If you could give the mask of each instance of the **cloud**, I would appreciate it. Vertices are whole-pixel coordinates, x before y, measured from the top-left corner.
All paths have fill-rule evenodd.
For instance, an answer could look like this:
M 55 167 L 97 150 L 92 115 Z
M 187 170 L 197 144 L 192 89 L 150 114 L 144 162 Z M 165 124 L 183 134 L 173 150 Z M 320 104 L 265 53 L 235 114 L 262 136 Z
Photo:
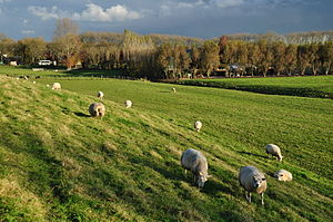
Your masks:
M 90 3 L 86 5 L 88 7 L 81 13 L 75 13 L 73 17 L 74 19 L 86 21 L 100 21 L 107 22 L 118 21 L 133 20 L 142 18 L 144 16 L 138 12 L 134 11 L 128 10 L 126 6 L 122 5 L 119 5 L 113 6 L 104 10 L 103 8 L 95 4 L 91 3 Z
M 11 0 L 0 0 L 0 3 L 11 2 Z
M 85 21 L 91 21 L 110 22 L 117 21 L 134 20 L 139 19 L 145 17 L 143 12 L 140 13 L 136 11 L 130 10 L 124 5 L 116 5 L 106 9 L 104 9 L 100 6 L 89 2 L 86 6 L 86 9 L 81 12 L 76 12 L 72 13 L 68 11 L 64 11 L 60 10 L 54 5 L 49 11 L 47 8 L 38 6 L 30 6 L 28 9 L 29 12 L 36 16 L 41 18 L 43 20 L 53 19 L 57 19 L 67 17 L 74 19 L 72 20 Z
M 32 14 L 36 16 L 41 18 L 42 20 L 55 19 L 62 18 L 65 13 L 62 12 L 55 6 L 52 7 L 51 10 L 49 10 L 45 7 L 35 6 L 30 6 L 29 8 L 28 6 L 28 11 Z M 64 17 L 66 17 L 65 15 Z
M 190 3 L 188 2 L 181 2 L 177 4 L 176 5 L 175 7 L 179 9 L 186 8 L 192 8 L 204 5 L 206 3 L 202 0 L 198 0 L 195 2 Z
M 243 0 L 201 0 L 189 1 L 185 2 L 183 1 L 179 2 L 177 1 L 171 0 L 166 2 L 161 6 L 160 7 L 160 11 L 162 16 L 170 16 L 174 10 L 186 10 L 198 8 L 199 9 L 206 9 L 223 8 L 234 7 L 243 5 L 246 2 Z
M 244 4 L 244 0 L 211 0 L 210 3 L 211 4 L 215 5 L 220 8 L 225 8 L 239 6 L 243 4 Z
M 26 35 L 35 34 L 35 31 L 33 30 L 22 30 L 21 33 Z

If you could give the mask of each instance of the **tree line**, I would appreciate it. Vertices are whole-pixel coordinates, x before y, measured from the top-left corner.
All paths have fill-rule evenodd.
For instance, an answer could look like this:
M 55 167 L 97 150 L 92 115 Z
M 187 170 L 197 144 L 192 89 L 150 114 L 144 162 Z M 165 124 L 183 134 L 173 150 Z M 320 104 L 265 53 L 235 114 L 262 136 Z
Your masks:
M 298 44 L 288 43 L 279 39 L 263 38 L 253 41 L 241 40 L 224 36 L 218 39 L 206 40 L 174 36 L 150 35 L 142 36 L 125 29 L 124 34 L 110 33 L 99 33 L 93 32 L 78 34 L 78 26 L 69 19 L 58 19 L 53 40 L 47 43 L 43 38 L 27 38 L 17 41 L 7 38 L 4 34 L 0 34 L 0 55 L 19 59 L 22 65 L 35 65 L 40 59 L 48 59 L 56 61 L 70 69 L 80 63 L 83 68 L 108 69 L 122 69 L 124 74 L 136 78 L 165 79 L 220 76 L 227 77 L 241 76 L 296 75 L 304 75 L 333 74 L 333 41 L 313 41 L 309 43 Z

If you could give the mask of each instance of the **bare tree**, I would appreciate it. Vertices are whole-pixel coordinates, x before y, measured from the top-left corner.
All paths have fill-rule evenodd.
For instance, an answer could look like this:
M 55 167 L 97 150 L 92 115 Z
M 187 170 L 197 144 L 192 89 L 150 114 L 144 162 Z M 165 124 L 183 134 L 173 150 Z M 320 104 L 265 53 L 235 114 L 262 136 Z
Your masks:
M 210 40 L 206 40 L 202 48 L 202 57 L 201 62 L 202 67 L 205 71 L 208 77 L 210 77 L 211 72 L 220 65 L 219 48 L 219 46 L 214 42 Z
M 68 18 L 61 18 L 56 21 L 56 28 L 54 32 L 54 40 L 56 40 L 59 38 L 65 37 L 66 35 L 70 34 L 74 35 L 78 35 L 79 33 L 79 28 L 77 24 L 70 19 Z
M 68 69 L 70 69 L 78 62 L 80 53 L 81 45 L 81 41 L 78 35 L 78 25 L 70 19 L 68 18 L 61 18 L 63 19 L 58 19 L 56 25 L 56 29 L 54 33 L 54 42 L 55 52 L 57 55 L 58 59 L 59 59 L 63 62 L 64 62 Z

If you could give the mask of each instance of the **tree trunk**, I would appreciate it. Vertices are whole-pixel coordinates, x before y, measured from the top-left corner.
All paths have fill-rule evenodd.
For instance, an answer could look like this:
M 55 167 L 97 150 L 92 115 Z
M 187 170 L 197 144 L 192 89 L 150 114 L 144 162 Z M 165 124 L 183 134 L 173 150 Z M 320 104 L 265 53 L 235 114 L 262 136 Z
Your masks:
M 312 71 L 313 75 L 316 75 L 317 73 L 317 71 L 314 64 L 312 66 Z

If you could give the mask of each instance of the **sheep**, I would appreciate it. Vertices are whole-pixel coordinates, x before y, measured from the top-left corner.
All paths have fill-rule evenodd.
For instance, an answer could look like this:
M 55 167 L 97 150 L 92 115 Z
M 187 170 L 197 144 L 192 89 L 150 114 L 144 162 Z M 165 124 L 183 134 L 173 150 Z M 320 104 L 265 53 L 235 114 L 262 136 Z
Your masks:
M 292 173 L 290 173 L 290 172 L 283 169 L 282 169 L 278 171 L 274 174 L 274 177 L 278 179 L 280 181 L 292 181 Z
M 266 179 L 263 173 L 260 172 L 256 167 L 252 166 L 245 166 L 240 168 L 239 177 L 239 181 L 241 186 L 244 188 L 245 192 L 245 196 L 247 200 L 251 203 L 251 193 L 254 192 L 261 194 L 261 202 L 263 206 L 264 204 L 264 192 L 265 192 L 267 188 L 267 184 Z
M 58 82 L 54 83 L 53 82 L 52 89 L 53 90 L 60 90 L 61 88 L 61 87 L 60 83 L 56 83 Z
M 181 158 L 181 164 L 184 169 L 186 174 L 186 170 L 190 170 L 192 172 L 194 181 L 197 185 L 199 188 L 203 188 L 204 184 L 210 176 L 209 174 L 208 176 L 208 165 L 207 160 L 203 154 L 201 152 L 194 149 L 188 149 L 182 153 Z
M 126 100 L 125 103 L 124 103 L 126 108 L 131 108 L 132 104 L 132 101 L 130 100 Z
M 173 87 L 172 90 L 173 93 L 176 93 L 176 91 L 177 93 L 176 88 Z
M 33 84 L 36 84 L 36 81 L 33 81 Z
M 94 117 L 100 117 L 102 118 L 105 114 L 105 106 L 101 103 L 92 103 L 89 107 L 89 113 Z
M 271 154 L 272 156 L 276 156 L 279 161 L 281 162 L 283 157 L 281 154 L 281 149 L 276 145 L 272 144 L 268 144 L 267 146 L 266 144 L 266 152 L 267 154 Z
M 48 84 L 45 86 L 49 88 L 51 86 Z
M 199 132 L 201 130 L 202 126 L 202 122 L 201 121 L 197 121 L 194 123 L 194 127 L 197 132 Z
M 98 91 L 97 96 L 100 100 L 102 100 L 104 96 L 104 93 L 102 91 Z

